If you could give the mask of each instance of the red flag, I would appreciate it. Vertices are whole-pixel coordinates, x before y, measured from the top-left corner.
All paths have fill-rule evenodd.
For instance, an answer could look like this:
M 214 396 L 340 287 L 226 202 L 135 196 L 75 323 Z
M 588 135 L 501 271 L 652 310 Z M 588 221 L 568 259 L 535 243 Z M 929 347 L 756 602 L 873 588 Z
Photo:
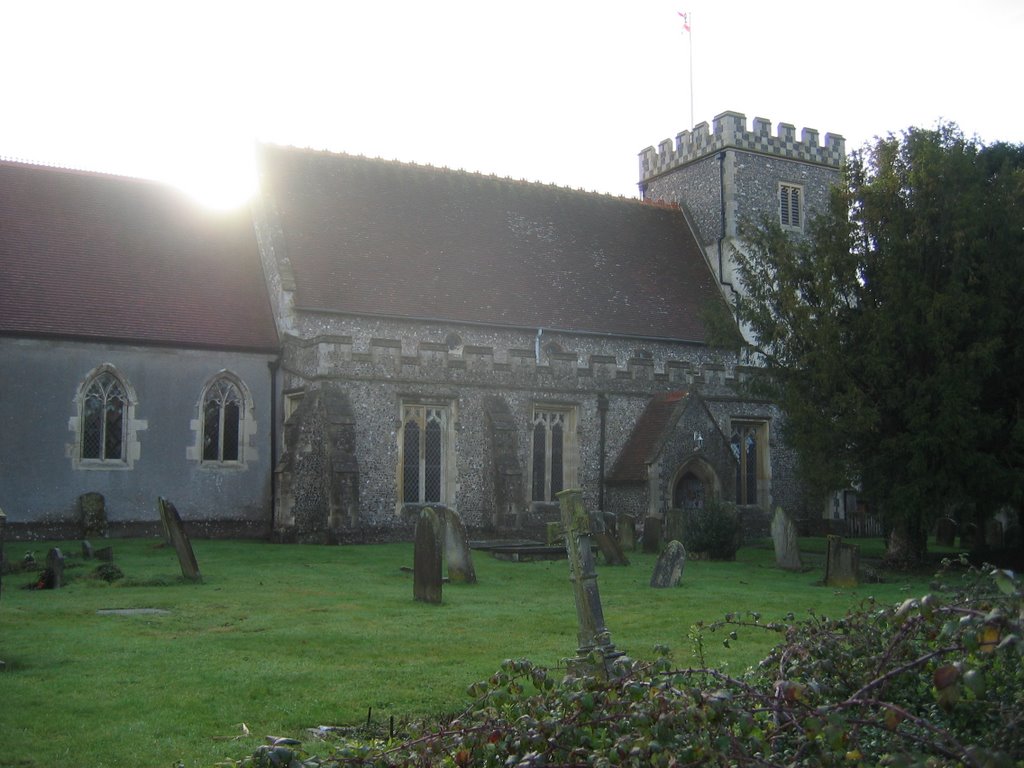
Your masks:
M 677 12 L 683 21 L 683 26 L 686 33 L 691 33 L 690 16 L 689 12 Z

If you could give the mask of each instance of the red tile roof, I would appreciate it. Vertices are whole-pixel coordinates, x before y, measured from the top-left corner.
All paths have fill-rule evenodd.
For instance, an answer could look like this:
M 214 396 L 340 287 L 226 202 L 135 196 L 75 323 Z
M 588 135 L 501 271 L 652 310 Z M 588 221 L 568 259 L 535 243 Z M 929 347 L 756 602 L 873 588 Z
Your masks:
M 207 211 L 173 188 L 152 182 L 108 175 L 0 161 L 0 335 L 79 338 L 189 347 L 272 351 L 278 343 L 249 210 L 224 214 Z
M 723 300 L 683 214 L 677 208 L 539 184 L 520 182 L 457 171 L 299 149 L 264 146 L 261 163 L 264 187 L 271 191 L 296 283 L 296 306 L 300 309 L 661 338 L 703 342 L 706 335 L 701 313 L 707 303 Z
M 686 392 L 676 391 L 658 394 L 651 399 L 635 424 L 631 434 L 616 460 L 607 480 L 609 485 L 620 485 L 640 483 L 647 480 L 647 465 L 656 457 L 664 442 L 666 435 L 674 426 L 688 396 Z

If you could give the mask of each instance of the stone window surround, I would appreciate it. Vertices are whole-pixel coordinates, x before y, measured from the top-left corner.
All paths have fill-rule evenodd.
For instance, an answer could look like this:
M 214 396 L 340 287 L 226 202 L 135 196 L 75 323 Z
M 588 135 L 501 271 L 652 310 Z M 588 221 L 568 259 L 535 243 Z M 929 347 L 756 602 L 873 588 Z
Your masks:
M 777 198 L 780 224 L 785 231 L 802 231 L 804 222 L 805 192 L 803 184 L 790 182 L 779 182 Z M 796 222 L 793 215 L 794 200 L 796 210 L 795 214 Z
M 73 442 L 66 444 L 65 454 L 71 461 L 74 470 L 111 470 L 116 471 L 133 469 L 135 462 L 141 457 L 141 446 L 137 433 L 148 429 L 148 421 L 135 418 L 138 401 L 138 397 L 131 383 L 110 363 L 103 363 L 87 373 L 80 383 L 74 401 L 76 414 L 69 419 L 68 428 L 74 435 Z M 109 374 L 118 380 L 128 401 L 125 414 L 124 458 L 115 460 L 91 459 L 81 458 L 84 426 L 84 410 L 86 394 L 95 379 L 105 373 Z
M 191 462 L 196 462 L 202 470 L 243 470 L 259 457 L 254 438 L 258 430 L 258 425 L 255 418 L 254 401 L 250 391 L 240 377 L 225 368 L 210 377 L 201 388 L 199 398 L 193 409 L 197 417 L 190 420 L 190 428 L 194 436 L 193 443 L 186 447 L 186 459 Z M 203 460 L 204 405 L 207 394 L 212 386 L 221 379 L 226 379 L 237 388 L 243 402 L 239 432 L 239 459 L 230 461 Z
M 756 444 L 756 463 L 757 501 L 753 504 L 739 502 L 736 506 L 747 507 L 758 507 L 766 511 L 770 509 L 771 491 L 771 463 L 768 420 L 756 418 L 731 417 L 729 427 L 730 443 L 732 434 L 740 430 L 751 429 L 755 430 Z M 740 489 L 735 489 L 734 500 L 739 493 Z M 741 463 L 741 479 L 745 477 Z
M 401 395 L 398 401 L 398 427 L 395 431 L 397 457 L 396 466 L 396 513 L 401 514 L 406 509 L 436 504 L 455 509 L 457 478 L 456 463 L 457 399 L 444 397 L 419 397 L 412 395 Z M 440 500 L 435 502 L 404 502 L 404 444 L 406 415 L 408 410 L 416 408 L 437 409 L 444 413 L 444 422 L 441 434 L 441 483 Z
M 561 413 L 564 417 L 563 445 L 562 450 L 563 472 L 563 490 L 576 487 L 578 483 L 579 455 L 578 426 L 578 405 L 574 403 L 534 401 L 530 410 L 529 433 L 530 438 L 527 442 L 530 450 L 529 459 L 526 463 L 528 474 L 526 487 L 529 493 L 532 508 L 547 507 L 553 504 L 557 506 L 557 501 L 533 499 L 533 445 L 534 427 L 538 413 Z M 546 473 L 550 472 L 551 456 L 546 446 L 545 453 Z M 545 488 L 550 487 L 550 477 L 545 477 Z

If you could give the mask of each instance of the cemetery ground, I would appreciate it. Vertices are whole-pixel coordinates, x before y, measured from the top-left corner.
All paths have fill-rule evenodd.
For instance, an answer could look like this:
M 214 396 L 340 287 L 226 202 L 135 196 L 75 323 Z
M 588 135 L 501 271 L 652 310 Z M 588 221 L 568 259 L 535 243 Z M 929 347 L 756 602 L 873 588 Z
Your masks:
M 112 583 L 96 577 L 97 560 L 82 560 L 80 542 L 7 542 L 7 563 L 17 563 L 28 550 L 42 563 L 51 546 L 60 546 L 66 555 L 65 586 L 58 590 L 23 590 L 39 573 L 6 572 L 0 602 L 0 657 L 7 665 L 0 675 L 0 767 L 87 766 L 91 768 L 205 766 L 249 754 L 270 735 L 304 738 L 307 727 L 381 723 L 462 711 L 469 703 L 466 687 L 491 675 L 505 658 L 526 658 L 559 673 L 564 659 L 576 653 L 576 619 L 566 560 L 510 562 L 473 552 L 479 584 L 444 586 L 441 606 L 413 601 L 412 544 L 349 546 L 283 545 L 249 541 L 193 541 L 203 583 L 183 580 L 174 550 L 152 539 L 106 540 L 124 577 Z M 635 658 L 654 658 L 656 645 L 669 645 L 681 665 L 695 664 L 690 636 L 696 622 L 713 622 L 729 612 L 759 611 L 766 620 L 809 614 L 839 616 L 871 596 L 886 605 L 926 593 L 930 574 L 885 574 L 884 581 L 841 590 L 821 586 L 823 559 L 807 556 L 802 573 L 776 569 L 770 540 L 740 549 L 735 562 L 689 561 L 677 589 L 653 589 L 648 585 L 656 557 L 630 551 L 630 566 L 599 566 L 599 585 L 606 622 L 616 646 Z M 750 630 L 726 646 L 710 634 L 706 660 L 738 672 L 763 658 L 778 637 Z M 824 552 L 824 541 L 802 540 L 801 550 Z M 881 552 L 881 542 L 869 542 L 863 553 Z

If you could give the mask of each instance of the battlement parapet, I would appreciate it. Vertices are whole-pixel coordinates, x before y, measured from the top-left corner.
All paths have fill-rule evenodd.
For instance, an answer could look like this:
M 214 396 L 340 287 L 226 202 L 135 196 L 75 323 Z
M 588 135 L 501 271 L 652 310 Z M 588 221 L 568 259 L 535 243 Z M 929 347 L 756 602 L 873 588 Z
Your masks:
M 775 135 L 771 131 L 770 120 L 758 117 L 753 118 L 751 129 L 747 129 L 746 116 L 741 113 L 728 111 L 715 116 L 711 131 L 706 121 L 697 124 L 692 131 L 682 131 L 675 138 L 662 140 L 656 149 L 649 146 L 639 153 L 640 165 L 640 178 L 642 182 L 669 172 L 679 167 L 729 148 L 839 168 L 845 162 L 845 139 L 841 134 L 825 133 L 824 145 L 819 144 L 819 132 L 811 128 L 802 128 L 798 141 L 795 126 L 788 123 L 779 123 Z
M 730 356 L 706 355 L 697 359 L 654 359 L 649 356 L 625 356 L 567 351 L 549 352 L 538 362 L 535 350 L 520 348 L 495 349 L 491 346 L 467 345 L 457 352 L 442 343 L 417 341 L 414 350 L 397 339 L 371 338 L 367 350 L 359 350 L 351 336 L 329 335 L 306 339 L 286 334 L 284 368 L 303 378 L 414 379 L 425 378 L 469 382 L 477 378 L 492 384 L 497 379 L 516 386 L 528 383 L 565 384 L 575 381 L 581 386 L 598 382 L 663 383 L 682 386 L 728 386 L 750 378 L 757 370 Z

